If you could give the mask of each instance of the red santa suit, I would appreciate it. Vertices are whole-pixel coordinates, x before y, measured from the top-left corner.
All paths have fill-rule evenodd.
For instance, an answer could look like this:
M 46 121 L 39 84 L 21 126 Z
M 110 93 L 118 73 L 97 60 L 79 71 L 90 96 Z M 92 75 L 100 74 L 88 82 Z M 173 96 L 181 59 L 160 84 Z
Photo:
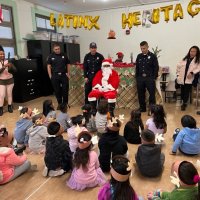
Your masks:
M 89 101 L 95 101 L 100 98 L 103 97 L 108 100 L 108 103 L 114 103 L 116 102 L 117 90 L 119 85 L 119 81 L 120 81 L 118 73 L 114 70 L 112 68 L 112 60 L 110 59 L 104 59 L 102 63 L 102 69 L 99 71 L 98 71 L 93 80 L 92 85 L 92 91 L 89 93 L 88 98 Z

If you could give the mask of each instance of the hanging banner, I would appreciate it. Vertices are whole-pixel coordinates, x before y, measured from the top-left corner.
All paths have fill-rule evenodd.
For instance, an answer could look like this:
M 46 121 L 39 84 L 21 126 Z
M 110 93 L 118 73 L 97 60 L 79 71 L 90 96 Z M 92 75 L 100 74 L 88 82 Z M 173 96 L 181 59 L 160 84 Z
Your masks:
M 93 28 L 99 30 L 100 28 L 97 22 L 99 21 L 100 16 L 94 16 L 96 17 L 90 16 L 83 16 L 73 15 L 63 14 L 59 14 L 57 19 L 55 19 L 54 13 L 51 13 L 50 16 L 50 25 L 54 27 L 56 26 L 62 28 L 65 26 L 68 28 L 73 27 L 74 29 L 79 28 L 85 27 L 83 28 L 90 30 Z
M 173 13 L 173 21 L 177 21 L 178 19 L 182 19 L 184 18 L 184 14 L 183 9 L 181 4 L 180 3 L 175 5 L 170 5 L 158 8 L 151 9 L 149 10 L 144 10 L 141 15 L 141 12 L 139 11 L 134 12 L 126 14 L 124 13 L 122 13 L 122 29 L 125 29 L 127 26 L 130 30 L 133 26 L 137 26 L 142 24 L 143 27 L 150 27 L 149 22 L 153 24 L 158 24 L 160 21 L 160 16 L 163 15 L 164 15 L 164 21 L 168 22 L 167 23 L 171 20 L 170 17 L 170 13 L 174 12 Z M 196 15 L 198 15 L 200 11 L 200 0 L 191 0 L 188 5 L 187 7 L 187 11 L 190 16 L 193 17 Z

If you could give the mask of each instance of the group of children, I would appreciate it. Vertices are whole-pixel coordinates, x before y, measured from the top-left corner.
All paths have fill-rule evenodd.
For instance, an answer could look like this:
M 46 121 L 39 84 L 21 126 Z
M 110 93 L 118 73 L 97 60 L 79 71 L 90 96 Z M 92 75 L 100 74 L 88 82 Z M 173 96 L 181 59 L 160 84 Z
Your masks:
M 43 104 L 43 113 L 35 112 L 30 108 L 24 107 L 20 109 L 20 120 L 16 122 L 16 127 L 14 133 L 14 137 L 20 147 L 22 145 L 28 146 L 31 152 L 35 153 L 44 154 L 44 159 L 45 167 L 43 171 L 43 176 L 49 176 L 53 177 L 62 175 L 67 172 L 72 171 L 69 180 L 65 183 L 72 189 L 81 191 L 87 188 L 98 186 L 103 186 L 98 195 L 98 200 L 119 199 L 127 200 L 132 199 L 140 199 L 130 184 L 129 178 L 131 173 L 132 163 L 128 158 L 128 147 L 127 142 L 133 144 L 139 144 L 135 158 L 138 169 L 143 176 L 152 177 L 158 177 L 162 172 L 165 159 L 165 155 L 161 152 L 162 144 L 155 143 L 157 136 L 165 134 L 167 130 L 167 126 L 164 109 L 162 105 L 151 105 L 151 116 L 144 125 L 141 118 L 141 113 L 137 110 L 132 110 L 130 120 L 126 123 L 123 137 L 119 133 L 122 122 L 119 118 L 110 116 L 108 112 L 108 103 L 104 100 L 100 100 L 97 110 L 96 116 L 92 116 L 90 104 L 82 107 L 83 116 L 81 114 L 71 117 L 67 113 L 67 105 L 60 105 L 61 112 L 57 115 L 51 100 L 46 100 Z M 179 163 L 175 162 L 172 167 L 172 174 L 176 173 L 179 179 L 180 187 L 171 192 L 163 192 L 159 190 L 148 194 L 148 199 L 179 199 L 184 194 L 189 197 L 183 199 L 196 199 L 196 196 L 200 196 L 198 191 L 200 178 L 196 169 L 192 163 L 184 161 Z M 183 153 L 187 155 L 196 155 L 200 153 L 200 131 L 196 126 L 196 121 L 192 116 L 186 115 L 181 118 L 183 129 L 175 132 L 174 139 L 175 141 L 172 150 L 172 155 L 174 155 L 178 149 Z M 0 184 L 6 183 L 12 180 L 29 169 L 31 165 L 24 154 L 16 155 L 13 148 L 9 145 L 2 144 L 0 139 Z M 94 149 L 92 139 L 95 131 L 98 136 L 98 155 Z M 107 182 L 104 172 L 110 172 L 112 178 Z M 65 140 L 62 135 L 65 131 L 69 140 Z M 0 138 L 4 138 L 3 129 L 0 133 Z M 198 184 L 198 189 L 195 185 Z

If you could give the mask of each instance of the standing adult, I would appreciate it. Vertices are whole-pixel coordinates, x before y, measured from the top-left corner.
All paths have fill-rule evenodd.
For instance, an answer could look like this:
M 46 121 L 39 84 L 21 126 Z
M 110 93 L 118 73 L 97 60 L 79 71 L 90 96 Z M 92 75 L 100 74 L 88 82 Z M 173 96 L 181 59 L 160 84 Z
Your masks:
M 97 46 L 95 42 L 91 42 L 89 46 L 90 52 L 87 54 L 85 56 L 83 65 L 84 69 L 85 87 L 85 104 L 88 104 L 88 96 L 92 89 L 92 81 L 96 73 L 100 70 L 101 70 L 101 66 L 102 62 L 104 59 L 103 55 L 97 52 Z
M 68 104 L 68 96 L 69 88 L 70 68 L 70 62 L 67 56 L 64 55 L 61 51 L 60 45 L 56 43 L 56 44 L 53 45 L 53 53 L 49 55 L 47 63 L 47 68 L 49 77 L 51 80 L 54 90 L 58 105 L 57 109 L 59 109 L 61 104 Z
M 183 59 L 183 60 L 179 62 L 177 66 L 177 70 L 176 75 L 177 73 L 177 82 L 180 86 L 181 84 L 181 97 L 182 101 L 181 110 L 185 110 L 187 106 L 187 104 L 192 87 L 192 83 L 196 74 L 200 71 L 200 51 L 199 47 L 195 46 L 192 46 L 187 54 Z
M 16 70 L 12 63 L 5 59 L 5 55 L 4 50 L 0 45 L 0 116 L 4 115 L 3 114 L 3 108 L 4 100 L 7 93 L 8 107 L 8 112 L 12 113 L 13 112 L 12 103 L 12 93 L 14 85 L 14 81 L 13 74 Z
M 156 103 L 155 96 L 155 80 L 157 79 L 158 75 L 159 66 L 158 61 L 156 55 L 151 52 L 147 49 L 149 49 L 148 43 L 145 41 L 144 41 L 140 43 L 141 52 L 143 53 L 138 54 L 136 61 L 136 75 L 137 88 L 139 103 L 141 112 L 146 112 L 146 100 L 145 96 L 146 88 L 149 94 L 149 105 L 154 104 Z

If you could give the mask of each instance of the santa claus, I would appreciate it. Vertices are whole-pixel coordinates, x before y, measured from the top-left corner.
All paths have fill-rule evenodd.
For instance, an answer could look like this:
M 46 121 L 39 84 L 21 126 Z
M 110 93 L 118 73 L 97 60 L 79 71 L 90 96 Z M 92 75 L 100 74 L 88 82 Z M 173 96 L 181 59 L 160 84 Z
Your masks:
M 114 115 L 113 111 L 114 111 L 117 93 L 117 91 L 119 84 L 119 77 L 118 73 L 114 70 L 111 68 L 113 68 L 113 64 L 111 59 L 106 59 L 102 61 L 102 66 L 100 71 L 98 71 L 93 80 L 92 85 L 92 90 L 89 94 L 88 97 L 88 101 L 89 101 L 91 105 L 93 110 L 93 114 L 97 113 L 96 112 L 96 104 L 98 99 L 102 97 L 108 100 L 108 104 L 109 106 L 108 108 L 111 115 Z

